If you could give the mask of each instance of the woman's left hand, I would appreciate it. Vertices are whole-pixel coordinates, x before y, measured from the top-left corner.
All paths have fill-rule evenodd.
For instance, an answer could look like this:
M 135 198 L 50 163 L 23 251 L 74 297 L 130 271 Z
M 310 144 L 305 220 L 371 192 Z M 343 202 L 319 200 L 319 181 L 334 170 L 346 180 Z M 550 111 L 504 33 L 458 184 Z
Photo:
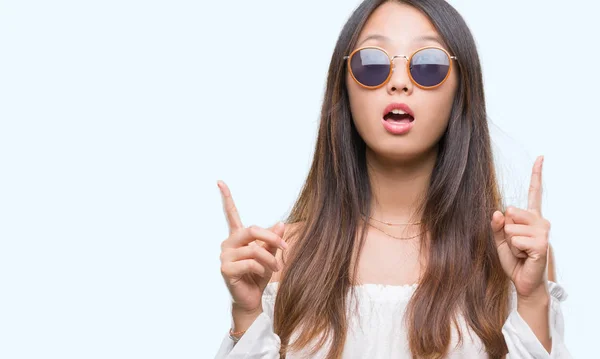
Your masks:
M 534 163 L 528 197 L 528 206 L 527 210 L 509 206 L 504 214 L 500 211 L 494 211 L 492 218 L 492 227 L 500 261 L 505 272 L 514 283 L 518 296 L 522 298 L 530 298 L 548 295 L 546 266 L 548 257 L 550 222 L 542 217 L 541 211 L 542 203 L 542 170 L 543 156 L 539 156 Z

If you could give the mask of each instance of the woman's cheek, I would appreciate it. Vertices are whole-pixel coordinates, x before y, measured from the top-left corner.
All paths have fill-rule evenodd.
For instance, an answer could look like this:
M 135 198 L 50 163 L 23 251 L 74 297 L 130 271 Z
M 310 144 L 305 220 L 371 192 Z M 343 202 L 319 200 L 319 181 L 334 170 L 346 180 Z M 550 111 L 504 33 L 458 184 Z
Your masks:
M 372 103 L 376 103 L 373 101 L 369 101 L 368 96 L 357 96 L 351 103 L 351 109 L 353 116 L 353 120 L 361 137 L 367 140 L 374 135 L 376 128 L 375 118 L 374 114 L 376 111 L 373 107 Z

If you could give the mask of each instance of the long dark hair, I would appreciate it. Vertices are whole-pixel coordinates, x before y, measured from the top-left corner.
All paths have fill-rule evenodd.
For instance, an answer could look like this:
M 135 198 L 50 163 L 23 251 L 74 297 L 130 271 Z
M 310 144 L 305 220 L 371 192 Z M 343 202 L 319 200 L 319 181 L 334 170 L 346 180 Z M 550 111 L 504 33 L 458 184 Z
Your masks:
M 401 1 L 418 9 L 430 19 L 451 53 L 458 56 L 458 85 L 447 129 L 438 143 L 439 150 L 426 195 L 416 213 L 423 213 L 421 231 L 429 231 L 431 241 L 427 246 L 421 241 L 428 258 L 426 269 L 408 305 L 405 315 L 408 330 L 410 350 L 415 358 L 441 358 L 448 353 L 453 322 L 462 340 L 456 316 L 459 311 L 468 324 L 481 339 L 490 357 L 499 358 L 508 352 L 501 330 L 509 311 L 510 283 L 499 262 L 490 222 L 493 211 L 504 208 L 497 183 L 488 127 L 480 62 L 473 37 L 462 17 L 445 0 L 405 0 Z M 303 188 L 287 219 L 287 223 L 301 223 L 293 235 L 294 243 L 280 280 L 274 311 L 274 329 L 281 339 L 281 355 L 306 347 L 317 339 L 315 350 L 331 340 L 329 359 L 341 357 L 346 338 L 347 324 L 347 293 L 355 294 L 352 278 L 356 278 L 358 258 L 366 236 L 366 223 L 360 220 L 362 214 L 370 216 L 371 191 L 365 157 L 365 144 L 353 124 L 345 80 L 344 56 L 352 50 L 368 17 L 385 0 L 365 0 L 353 13 L 342 30 L 331 58 L 313 161 Z M 298 331 L 297 338 L 291 343 L 292 333 Z

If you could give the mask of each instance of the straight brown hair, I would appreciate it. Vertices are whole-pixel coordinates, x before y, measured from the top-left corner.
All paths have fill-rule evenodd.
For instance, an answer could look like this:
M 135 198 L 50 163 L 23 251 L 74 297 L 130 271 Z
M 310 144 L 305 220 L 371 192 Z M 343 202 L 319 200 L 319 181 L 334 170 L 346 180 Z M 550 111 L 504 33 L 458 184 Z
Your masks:
M 409 303 L 405 315 L 412 358 L 441 358 L 448 354 L 451 338 L 451 324 L 455 324 L 461 344 L 462 338 L 457 321 L 457 313 L 463 314 L 467 324 L 481 339 L 490 358 L 500 358 L 508 352 L 501 330 L 509 312 L 510 281 L 501 267 L 490 224 L 493 211 L 505 209 L 497 183 L 488 127 L 480 62 L 473 37 L 464 20 L 453 7 L 443 0 L 399 0 L 419 10 L 430 19 L 451 53 L 458 56 L 457 70 L 459 81 L 447 129 L 438 143 L 438 154 L 427 192 L 416 213 L 422 213 L 421 230 L 430 232 L 430 243 L 421 242 L 421 249 L 426 251 L 428 260 L 425 271 Z M 365 222 L 360 220 L 362 215 L 371 216 L 371 191 L 365 156 L 365 144 L 353 124 L 345 81 L 346 68 L 343 59 L 355 46 L 360 32 L 369 16 L 385 0 L 365 0 L 352 14 L 341 31 L 330 62 L 315 151 L 309 173 L 299 196 L 286 220 L 287 224 L 303 222 L 291 236 L 294 242 L 281 276 L 274 308 L 274 329 L 281 339 L 281 357 L 285 359 L 287 353 L 306 348 L 313 343 L 311 354 L 330 340 L 331 346 L 326 358 L 333 359 L 341 358 L 348 328 L 346 314 L 348 293 L 355 295 L 354 289 L 358 260 L 367 232 Z M 298 336 L 292 343 L 292 333 Z

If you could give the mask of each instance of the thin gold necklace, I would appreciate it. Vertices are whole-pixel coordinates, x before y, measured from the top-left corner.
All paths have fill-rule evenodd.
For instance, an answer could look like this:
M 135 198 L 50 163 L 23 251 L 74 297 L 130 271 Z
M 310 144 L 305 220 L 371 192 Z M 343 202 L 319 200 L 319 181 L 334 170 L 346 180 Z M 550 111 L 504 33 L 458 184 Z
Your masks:
M 385 224 L 389 226 L 400 225 L 412 225 L 421 224 L 421 222 L 405 223 L 394 223 L 381 221 L 376 219 L 372 217 L 368 217 L 380 223 Z
M 404 223 L 394 223 L 382 221 L 376 219 L 370 216 L 369 217 L 369 218 L 374 220 L 380 223 L 385 224 L 389 226 L 400 225 L 412 225 L 421 224 L 422 222 Z M 361 216 L 365 217 L 364 214 Z
M 401 240 L 411 239 L 419 236 L 423 234 L 424 232 L 418 234 L 413 236 L 407 237 L 398 237 L 390 234 L 379 228 L 368 222 L 367 222 L 370 226 L 393 238 Z

